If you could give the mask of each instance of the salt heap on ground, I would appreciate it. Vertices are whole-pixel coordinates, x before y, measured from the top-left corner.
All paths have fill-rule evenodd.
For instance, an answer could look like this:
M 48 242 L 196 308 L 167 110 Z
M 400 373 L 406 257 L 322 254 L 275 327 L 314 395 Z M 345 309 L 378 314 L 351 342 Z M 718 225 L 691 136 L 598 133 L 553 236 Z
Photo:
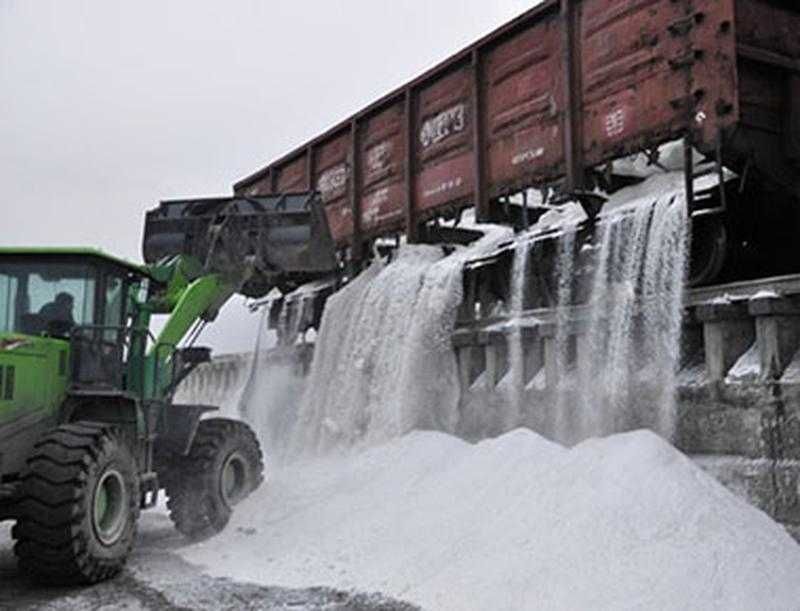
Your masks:
M 283 468 L 235 513 L 232 524 L 219 537 L 183 551 L 188 561 L 205 565 L 212 574 L 274 585 L 303 587 L 313 584 L 380 592 L 434 610 L 621 610 L 786 610 L 800 607 L 800 548 L 773 520 L 733 495 L 653 432 L 634 432 L 582 443 L 568 450 L 527 430 L 518 430 L 474 446 L 442 433 L 418 432 L 346 457 L 330 457 Z

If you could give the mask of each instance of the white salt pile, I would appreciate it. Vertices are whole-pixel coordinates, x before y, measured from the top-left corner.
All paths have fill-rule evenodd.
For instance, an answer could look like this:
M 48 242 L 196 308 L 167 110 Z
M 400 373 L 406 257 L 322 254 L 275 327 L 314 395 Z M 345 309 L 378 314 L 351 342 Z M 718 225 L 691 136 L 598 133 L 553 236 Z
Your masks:
M 621 610 L 787 610 L 800 608 L 800 548 L 776 523 L 732 494 L 652 432 L 634 432 L 586 442 L 568 450 L 526 430 L 519 430 L 474 446 L 440 433 L 417 432 L 348 457 L 328 458 L 284 468 L 261 490 L 239 507 L 229 528 L 217 538 L 182 551 L 188 561 L 206 566 L 211 574 L 268 584 L 303 587 L 314 584 L 381 592 L 435 610 Z

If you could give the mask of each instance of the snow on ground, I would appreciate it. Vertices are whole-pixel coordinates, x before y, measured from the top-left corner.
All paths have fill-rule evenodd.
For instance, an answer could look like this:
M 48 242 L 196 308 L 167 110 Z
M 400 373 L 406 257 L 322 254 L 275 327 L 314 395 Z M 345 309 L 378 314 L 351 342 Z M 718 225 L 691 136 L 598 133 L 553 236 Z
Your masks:
M 206 566 L 211 575 L 290 587 L 317 585 L 377 591 L 435 610 L 538 609 L 626 609 L 783 610 L 797 608 L 800 597 L 800 548 L 773 520 L 730 493 L 662 439 L 649 432 L 636 432 L 585 442 L 568 450 L 526 430 L 519 430 L 474 446 L 443 433 L 415 432 L 377 447 L 283 467 L 256 494 L 239 507 L 228 530 L 216 538 L 181 551 L 187 561 Z

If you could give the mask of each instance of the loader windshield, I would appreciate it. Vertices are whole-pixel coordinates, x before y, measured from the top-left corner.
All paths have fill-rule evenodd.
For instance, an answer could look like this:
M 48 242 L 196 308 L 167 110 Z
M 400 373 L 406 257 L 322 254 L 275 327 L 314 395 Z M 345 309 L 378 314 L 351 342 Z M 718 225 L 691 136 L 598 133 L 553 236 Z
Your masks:
M 0 261 L 0 332 L 15 332 L 33 335 L 46 334 L 67 337 L 75 325 L 95 324 L 95 299 L 96 273 L 94 265 L 43 261 Z

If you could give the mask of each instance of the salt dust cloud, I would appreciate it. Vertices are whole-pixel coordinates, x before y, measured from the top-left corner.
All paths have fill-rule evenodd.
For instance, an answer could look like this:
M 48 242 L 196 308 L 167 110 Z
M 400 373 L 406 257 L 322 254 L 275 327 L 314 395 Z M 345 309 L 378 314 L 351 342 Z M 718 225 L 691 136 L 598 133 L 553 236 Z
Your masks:
M 377 262 L 327 301 L 310 374 L 291 439 L 290 452 L 294 455 L 323 453 L 333 448 L 385 441 L 417 429 L 429 429 L 454 433 L 458 423 L 459 390 L 457 365 L 451 342 L 457 312 L 463 297 L 462 266 L 471 257 L 492 251 L 512 237 L 510 229 L 485 225 L 486 235 L 468 248 L 462 248 L 446 256 L 439 246 L 403 246 L 389 265 Z
M 277 355 L 271 342 L 267 341 L 269 313 L 268 308 L 263 308 L 260 322 L 255 349 L 248 367 L 248 374 L 241 392 L 237 398 L 237 415 L 245 419 L 258 434 L 261 445 L 273 462 L 284 455 L 288 447 L 288 441 L 295 426 L 299 399 L 302 395 L 306 386 L 306 381 L 300 370 L 300 365 L 289 348 L 283 356 Z M 285 332 L 294 338 L 299 334 L 300 323 L 296 315 L 290 320 L 286 320 L 290 315 L 281 310 L 281 325 Z
M 554 389 L 526 409 L 538 412 L 537 419 L 550 437 L 568 445 L 589 438 L 646 427 L 669 439 L 674 434 L 676 375 L 678 369 L 684 284 L 687 266 L 688 220 L 683 192 L 659 179 L 654 182 L 660 188 L 621 207 L 614 207 L 599 220 L 592 240 L 580 242 L 576 224 L 563 226 L 557 239 L 555 326 L 555 355 L 558 377 Z M 516 279 L 517 273 L 528 273 L 530 254 L 546 237 L 520 242 L 515 252 L 513 291 L 525 291 L 524 280 Z M 512 294 L 513 311 L 518 315 L 521 297 Z M 576 335 L 575 327 L 582 324 L 588 328 Z M 588 274 L 578 274 L 580 266 L 590 268 Z M 523 366 L 520 360 L 511 362 L 512 369 Z M 626 198 L 623 192 L 616 200 Z

